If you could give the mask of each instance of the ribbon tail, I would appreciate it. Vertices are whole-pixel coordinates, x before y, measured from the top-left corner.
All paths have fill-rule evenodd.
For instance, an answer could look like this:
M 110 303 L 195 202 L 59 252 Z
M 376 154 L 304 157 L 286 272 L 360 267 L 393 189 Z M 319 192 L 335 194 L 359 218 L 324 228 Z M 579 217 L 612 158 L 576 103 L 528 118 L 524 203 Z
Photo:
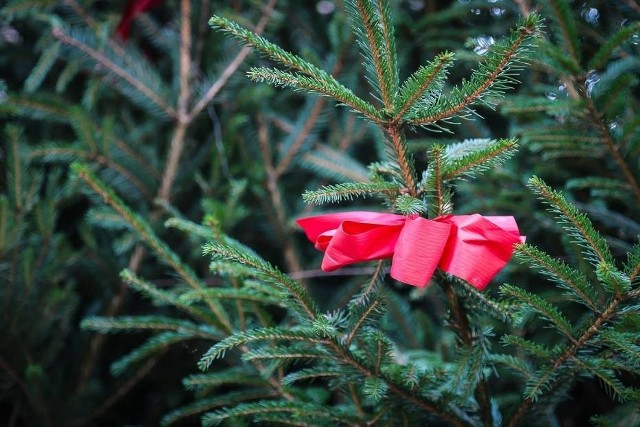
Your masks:
M 505 229 L 479 214 L 471 215 L 452 216 L 446 220 L 453 224 L 452 234 L 439 265 L 442 270 L 467 281 L 479 290 L 483 290 L 498 273 L 508 262 L 512 256 L 515 244 L 521 242 L 521 237 L 513 219 L 501 219 L 497 222 L 507 227 Z
M 419 287 L 425 287 L 428 283 L 438 265 L 446 245 L 452 226 L 447 223 L 428 220 L 420 217 L 414 217 L 407 220 L 398 238 L 393 256 L 390 275 L 398 281 Z

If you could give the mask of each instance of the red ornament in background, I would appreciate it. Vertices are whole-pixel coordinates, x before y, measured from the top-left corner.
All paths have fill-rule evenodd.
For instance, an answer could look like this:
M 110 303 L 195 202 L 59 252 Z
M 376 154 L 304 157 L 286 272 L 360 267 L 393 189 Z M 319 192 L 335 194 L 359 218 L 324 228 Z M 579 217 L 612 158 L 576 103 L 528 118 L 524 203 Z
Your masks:
M 122 14 L 122 16 L 115 33 L 123 40 L 127 40 L 129 37 L 129 32 L 134 18 L 141 13 L 160 4 L 164 0 L 129 0 Z
M 427 285 L 436 268 L 467 281 L 479 290 L 483 290 L 507 263 L 512 256 L 515 244 L 524 241 L 512 216 L 448 215 L 429 220 L 416 215 L 407 217 L 395 214 L 361 211 L 356 211 L 303 218 L 296 221 L 303 229 L 316 248 L 325 252 L 321 268 L 325 271 L 332 271 L 353 263 L 392 257 L 391 276 L 401 282 L 420 287 Z

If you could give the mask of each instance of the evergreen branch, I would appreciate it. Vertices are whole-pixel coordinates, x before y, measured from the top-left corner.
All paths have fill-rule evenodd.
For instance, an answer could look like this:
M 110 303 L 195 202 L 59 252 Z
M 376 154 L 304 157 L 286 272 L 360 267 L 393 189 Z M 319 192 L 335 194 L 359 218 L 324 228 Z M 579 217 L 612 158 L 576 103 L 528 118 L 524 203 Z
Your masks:
M 609 248 L 604 238 L 596 231 L 586 215 L 580 212 L 572 205 L 568 203 L 561 193 L 552 189 L 539 178 L 534 176 L 529 181 L 529 187 L 543 200 L 550 205 L 552 211 L 558 214 L 561 223 L 567 224 L 566 228 L 569 233 L 587 252 L 590 260 L 596 264 L 601 262 L 613 264 L 613 259 Z
M 244 28 L 232 21 L 222 17 L 214 15 L 209 19 L 209 25 L 214 29 L 218 29 L 232 36 L 241 41 L 245 45 L 253 47 L 266 57 L 271 59 L 284 66 L 298 71 L 320 81 L 328 83 L 337 83 L 328 73 L 305 60 L 284 50 L 277 45 L 254 33 Z
M 468 400 L 479 386 L 484 376 L 483 371 L 485 363 L 485 349 L 482 342 L 478 342 L 472 346 L 464 346 L 457 350 L 456 362 L 452 372 L 451 388 L 463 402 Z M 488 413 L 486 411 L 489 408 L 481 409 L 485 426 L 492 426 L 491 417 L 487 418 Z M 488 393 L 481 399 L 488 399 Z M 485 389 L 485 394 L 489 391 Z
M 203 371 L 209 369 L 210 365 L 216 360 L 224 357 L 227 351 L 255 341 L 278 341 L 282 340 L 289 341 L 299 341 L 317 343 L 326 343 L 325 339 L 319 338 L 317 332 L 312 328 L 293 328 L 267 327 L 240 332 L 237 332 L 212 346 L 202 357 L 198 363 L 198 367 Z
M 396 198 L 393 203 L 393 207 L 394 211 L 406 216 L 411 215 L 423 214 L 427 213 L 428 209 L 427 204 L 421 199 L 413 197 L 407 194 L 402 194 Z
M 544 274 L 568 292 L 568 296 L 573 300 L 579 303 L 583 304 L 594 312 L 599 314 L 599 309 L 597 303 L 597 297 L 592 286 L 584 275 L 579 271 L 574 269 L 562 262 L 553 258 L 547 254 L 533 246 L 524 243 L 516 245 L 516 256 L 522 260 L 538 268 Z
M 445 209 L 445 205 L 442 186 L 444 181 L 442 175 L 443 171 L 444 149 L 441 145 L 435 144 L 429 149 L 429 157 L 431 161 L 426 172 L 425 190 L 434 194 L 435 194 L 435 203 L 430 203 L 431 212 L 434 217 L 437 217 L 442 215 Z M 435 204 L 435 210 L 432 208 Z
M 171 331 L 161 333 L 154 336 L 148 340 L 143 344 L 124 356 L 114 362 L 111 366 L 111 374 L 119 376 L 133 364 L 142 360 L 153 354 L 165 349 L 177 343 L 193 339 L 198 337 L 184 331 L 176 332 Z
M 613 265 L 605 263 L 600 263 L 596 269 L 596 275 L 605 290 L 616 295 L 620 295 L 630 290 L 631 284 L 629 277 L 620 271 Z
M 30 117 L 37 118 L 47 119 L 52 121 L 69 122 L 71 113 L 73 109 L 71 105 L 60 102 L 60 100 L 44 93 L 38 93 L 37 100 L 35 95 L 34 97 L 11 94 L 9 95 L 6 101 L 0 103 L 0 109 L 6 105 L 12 107 L 12 113 L 16 107 L 20 110 L 15 112 L 21 115 L 26 115 L 26 112 L 31 112 Z
M 619 380 L 615 378 L 615 372 L 611 369 L 601 366 L 596 362 L 586 359 L 588 360 L 577 360 L 577 364 L 584 369 L 584 371 L 589 372 L 596 378 L 598 379 L 605 388 L 608 393 L 613 395 L 612 397 L 619 402 L 624 402 L 629 394 L 628 389 Z
M 543 317 L 555 325 L 558 330 L 574 344 L 576 343 L 571 325 L 562 313 L 554 306 L 544 299 L 521 288 L 505 284 L 500 289 L 501 293 L 508 295 L 524 304 L 529 306 Z
M 534 385 L 530 388 L 528 397 L 523 400 L 512 416 L 507 427 L 516 427 L 521 418 L 535 401 L 531 396 L 537 395 L 538 389 L 549 381 L 552 375 L 565 364 L 566 361 L 574 357 L 576 353 L 584 347 L 595 336 L 600 332 L 604 325 L 616 315 L 619 305 L 625 299 L 621 296 L 614 296 L 605 310 L 595 318 L 590 325 L 574 343 L 567 347 L 563 353 L 553 361 L 550 367 L 538 382 L 538 385 Z M 632 297 L 630 292 L 626 297 Z
M 326 145 L 317 145 L 313 151 L 305 153 L 300 159 L 302 165 L 312 170 L 317 174 L 321 176 L 338 182 L 348 180 L 361 182 L 365 182 L 369 181 L 368 171 L 361 163 L 344 152 Z
M 624 354 L 631 360 L 636 362 L 640 361 L 640 345 L 636 343 L 638 340 L 635 332 L 620 332 L 613 329 L 603 330 L 599 337 L 612 348 L 616 354 Z
M 147 316 L 122 316 L 115 318 L 108 318 L 96 316 L 91 316 L 82 320 L 80 326 L 84 329 L 88 329 L 104 333 L 112 333 L 137 331 L 141 330 L 172 331 L 180 333 L 188 333 L 195 337 L 200 337 L 209 340 L 219 340 L 221 337 L 209 327 L 204 325 L 199 325 L 189 321 L 164 316 L 152 315 Z
M 331 420 L 334 422 L 339 422 L 343 425 L 352 426 L 360 425 L 362 420 L 350 413 L 333 408 L 329 411 L 327 407 L 305 402 L 294 402 L 279 400 L 272 400 L 270 401 L 262 401 L 251 403 L 246 403 L 223 409 L 210 413 L 205 414 L 202 419 L 202 423 L 203 427 L 209 427 L 217 425 L 230 418 L 239 417 L 247 417 L 251 416 L 255 418 L 261 415 L 278 414 L 288 414 L 287 417 L 290 421 L 297 420 L 299 416 L 304 420 L 312 419 L 317 420 Z
M 440 54 L 427 66 L 422 66 L 405 81 L 399 91 L 397 106 L 394 114 L 393 121 L 398 121 L 420 101 L 423 101 L 426 93 L 432 91 L 435 93 L 442 85 L 446 76 L 448 68 L 453 63 L 453 53 L 445 52 Z
M 153 231 L 149 223 L 133 211 L 108 187 L 92 172 L 88 166 L 80 163 L 72 163 L 71 168 L 72 172 L 92 188 L 96 193 L 102 197 L 103 201 L 114 209 L 137 231 L 139 235 L 151 248 L 158 256 L 170 265 L 191 288 L 195 289 L 199 289 L 204 287 L 200 280 L 189 266 L 183 263 L 175 252 L 172 251 L 164 242 L 159 239 Z M 208 305 L 216 317 L 216 322 L 221 329 L 227 333 L 233 330 L 233 328 L 227 314 L 222 307 L 216 301 L 208 301 Z
M 273 398 L 278 397 L 275 392 L 266 391 L 258 389 L 246 390 L 225 392 L 224 394 L 212 396 L 200 399 L 193 403 L 174 410 L 165 415 L 161 420 L 160 425 L 163 427 L 167 427 L 185 418 L 202 413 L 215 408 L 232 406 L 242 402 L 250 401 L 272 397 Z
M 628 252 L 627 256 L 627 260 L 625 264 L 625 271 L 628 276 L 631 283 L 635 283 L 640 276 L 640 243 L 638 243 L 633 246 L 632 250 Z
M 580 177 L 567 180 L 565 187 L 568 190 L 590 190 L 594 195 L 596 194 L 611 198 L 616 198 L 620 200 L 627 200 L 628 198 L 630 188 L 628 184 L 617 179 L 612 178 L 590 177 Z
M 325 104 L 326 98 L 315 99 L 312 107 L 309 111 L 308 115 L 303 113 L 299 116 L 304 119 L 304 125 L 298 131 L 292 141 L 290 145 L 286 145 L 284 150 L 286 154 L 282 157 L 272 172 L 276 178 L 281 176 L 288 170 L 291 163 L 299 152 L 303 145 L 310 135 L 314 127 L 318 122 Z
M 7 194 L 14 203 L 19 212 L 24 210 L 23 199 L 23 172 L 24 168 L 23 157 L 20 149 L 23 137 L 23 128 L 15 126 L 8 126 L 5 131 L 6 136 L 9 141 L 7 153 L 8 185 L 8 189 Z
M 528 42 L 531 38 L 536 36 L 540 25 L 540 16 L 531 14 L 521 22 L 517 29 L 513 31 L 508 41 L 493 45 L 479 69 L 474 71 L 470 79 L 455 87 L 448 97 L 440 97 L 434 105 L 421 114 L 415 114 L 408 118 L 411 124 L 422 126 L 448 119 L 463 112 L 463 118 L 470 113 L 464 113 L 471 104 L 482 100 L 489 95 L 498 95 L 515 83 L 512 73 L 521 67 L 522 57 L 528 49 Z
M 627 40 L 640 32 L 640 22 L 636 21 L 622 27 L 603 44 L 599 48 L 596 52 L 590 59 L 587 69 L 592 70 L 597 70 L 602 68 L 613 55 L 614 50 L 618 48 Z
M 355 95 L 351 90 L 334 80 L 325 80 L 319 79 L 315 76 L 307 76 L 297 73 L 292 73 L 276 69 L 271 69 L 270 68 L 252 68 L 247 74 L 251 80 L 259 82 L 266 82 L 272 85 L 292 88 L 310 92 L 329 97 L 350 108 L 375 122 L 380 121 L 380 114 L 373 106 Z
M 120 274 L 120 278 L 131 286 L 135 290 L 152 299 L 155 304 L 171 305 L 188 314 L 207 323 L 215 323 L 216 320 L 211 313 L 189 304 L 189 302 L 184 302 L 183 297 L 178 297 L 171 292 L 160 289 L 152 284 L 142 279 L 129 269 L 125 269 Z
M 292 372 L 283 377 L 282 382 L 283 385 L 291 385 L 296 382 L 300 381 L 317 379 L 318 378 L 340 378 L 344 376 L 344 372 L 337 370 L 332 372 L 331 369 L 323 366 L 324 367 L 303 369 L 298 371 Z
M 304 349 L 280 348 L 275 348 L 252 350 L 246 352 L 242 355 L 242 359 L 246 361 L 265 360 L 273 360 L 278 364 L 286 363 L 288 361 L 302 362 L 303 361 L 313 359 L 328 359 L 327 353 L 318 349 Z
M 228 299 L 236 301 L 247 301 L 259 303 L 266 305 L 282 305 L 282 300 L 278 296 L 269 294 L 253 288 L 240 289 L 232 288 L 208 288 L 203 290 L 190 291 L 183 293 L 180 297 L 180 301 L 189 304 L 193 302 L 204 300 L 211 298 L 218 300 L 224 299 Z
M 456 334 L 463 345 L 467 350 L 467 354 L 472 355 L 475 351 L 479 350 L 484 353 L 481 340 L 484 338 L 480 335 L 480 340 L 473 334 L 466 311 L 466 307 L 461 303 L 451 283 L 446 279 L 439 281 L 446 296 L 448 305 L 453 321 L 452 325 Z M 493 425 L 493 415 L 491 411 L 491 405 L 486 380 L 479 375 L 473 385 L 475 399 L 478 401 L 480 409 L 480 415 L 484 425 L 488 427 Z M 476 362 L 480 363 L 480 359 Z
M 550 349 L 541 344 L 532 341 L 519 336 L 513 335 L 503 335 L 501 338 L 501 343 L 504 345 L 509 345 L 521 348 L 527 353 L 531 355 L 534 355 L 539 358 L 551 361 L 556 353 L 556 349 Z
M 612 136 L 609 128 L 605 122 L 602 115 L 598 110 L 593 100 L 590 96 L 583 95 L 592 120 L 595 124 L 601 137 L 604 142 L 605 146 L 631 188 L 636 201 L 640 203 L 640 182 L 636 177 L 620 151 L 620 147 L 615 142 Z M 581 84 L 584 94 L 589 93 L 586 89 L 584 81 Z
M 211 102 L 237 70 L 244 61 L 250 52 L 251 47 L 244 47 L 219 75 L 217 79 L 209 88 L 206 92 L 195 104 L 188 116 L 188 122 L 190 122 Z M 264 7 L 262 16 L 255 28 L 255 32 L 258 36 L 263 32 L 272 15 L 275 4 L 277 0 L 269 0 L 268 4 Z
M 300 284 L 278 270 L 265 261 L 253 254 L 228 245 L 211 243 L 204 245 L 203 250 L 204 254 L 208 254 L 229 261 L 235 262 L 251 268 L 283 290 L 289 295 L 292 296 L 303 311 L 310 319 L 315 319 L 318 314 L 316 306 L 306 291 Z
M 395 125 L 394 126 L 390 126 L 385 129 L 391 139 L 391 143 L 396 157 L 395 159 L 399 165 L 405 185 L 409 195 L 417 197 L 416 176 L 415 168 L 413 160 L 408 152 L 405 135 L 399 126 Z
M 487 357 L 488 361 L 495 364 L 499 364 L 505 366 L 509 368 L 515 372 L 519 373 L 523 376 L 525 380 L 529 380 L 532 374 L 531 366 L 525 362 L 522 358 L 511 356 L 513 355 L 501 354 L 488 354 Z
M 344 340 L 344 345 L 349 346 L 363 324 L 369 321 L 372 315 L 381 315 L 382 301 L 379 294 L 375 294 L 372 296 L 368 296 L 366 303 L 363 307 L 359 307 L 358 313 L 354 313 L 355 306 L 350 308 L 349 315 L 351 317 L 357 317 L 350 320 L 353 325 L 351 330 Z
M 212 391 L 217 388 L 231 384 L 236 385 L 245 385 L 254 388 L 264 385 L 264 380 L 252 372 L 250 373 L 241 367 L 233 367 L 215 372 L 189 375 L 181 381 L 185 389 L 193 391 L 202 390 Z
M 391 90 L 391 95 L 393 103 L 392 106 L 395 111 L 395 103 L 397 95 L 399 83 L 398 70 L 397 52 L 396 48 L 393 21 L 391 14 L 390 2 L 387 0 L 376 0 L 378 13 L 380 30 L 384 44 L 384 54 L 385 76 L 388 81 L 388 85 Z
M 177 116 L 177 112 L 170 106 L 166 100 L 161 98 L 157 93 L 124 69 L 111 60 L 105 55 L 76 39 L 68 35 L 60 28 L 54 28 L 52 31 L 53 36 L 62 42 L 79 50 L 103 66 L 117 76 L 125 81 L 143 96 L 151 101 L 156 105 L 167 115 L 174 118 Z
M 393 30 L 388 15 L 388 6 L 383 6 L 383 10 L 379 10 L 372 0 L 354 0 L 347 4 L 352 7 L 360 19 L 354 19 L 360 38 L 358 43 L 363 50 L 366 58 L 370 61 L 369 65 L 373 68 L 375 76 L 375 88 L 379 90 L 379 94 L 386 110 L 390 112 L 394 110 L 397 87 L 397 65 L 395 61 L 395 53 L 389 50 L 393 45 Z
M 560 32 L 563 37 L 564 44 L 568 51 L 571 61 L 575 67 L 578 67 L 580 63 L 579 52 L 580 52 L 579 47 L 580 46 L 577 34 L 575 19 L 573 17 L 573 11 L 566 0 L 549 0 L 548 4 L 552 11 L 552 15 L 560 28 Z
M 378 378 L 384 381 L 387 385 L 389 391 L 401 398 L 428 412 L 436 415 L 444 420 L 449 426 L 456 427 L 461 427 L 466 426 L 466 422 L 457 413 L 450 411 L 440 402 L 435 402 L 416 394 L 412 391 L 406 390 L 403 386 L 398 384 L 385 374 L 374 370 L 373 368 L 364 363 L 343 345 L 333 340 L 327 342 L 343 360 L 346 363 L 354 368 L 367 378 Z
M 501 164 L 515 153 L 518 147 L 515 139 L 510 139 L 490 140 L 468 140 L 461 143 L 447 146 L 444 155 L 442 179 L 446 181 L 462 175 L 472 177 L 477 173 L 491 169 Z M 467 150 L 466 145 L 470 145 Z
M 148 200 L 152 200 L 153 196 L 145 184 L 127 168 L 114 161 L 112 157 L 98 154 L 94 149 L 89 151 L 82 149 L 69 147 L 69 144 L 49 144 L 30 151 L 29 157 L 33 159 L 43 158 L 41 159 L 48 162 L 53 161 L 71 162 L 75 160 L 84 160 L 91 161 L 115 172 L 123 177 L 130 183 Z
M 498 320 L 510 322 L 516 322 L 514 311 L 514 306 L 505 304 L 492 298 L 486 293 L 480 291 L 465 281 L 454 277 L 454 289 L 458 295 L 466 298 L 465 303 L 470 310 L 488 314 Z
M 38 90 L 43 81 L 58 58 L 60 50 L 60 43 L 54 43 L 47 47 L 41 55 L 36 64 L 29 75 L 25 80 L 23 86 L 25 92 L 32 93 Z
M 402 192 L 398 185 L 394 183 L 371 182 L 373 183 L 352 182 L 333 185 L 325 186 L 318 190 L 308 191 L 303 192 L 303 200 L 307 203 L 321 204 L 330 203 L 335 203 L 346 200 L 351 201 L 355 197 L 369 197 L 378 196 L 387 197 L 392 199 L 398 196 Z

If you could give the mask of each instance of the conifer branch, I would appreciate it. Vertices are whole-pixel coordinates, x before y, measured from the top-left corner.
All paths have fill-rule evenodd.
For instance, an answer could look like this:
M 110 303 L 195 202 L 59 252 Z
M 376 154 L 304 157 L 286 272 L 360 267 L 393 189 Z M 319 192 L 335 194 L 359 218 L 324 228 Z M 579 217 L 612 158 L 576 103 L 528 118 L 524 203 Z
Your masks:
M 435 194 L 435 203 L 436 207 L 435 214 L 436 217 L 441 216 L 443 212 L 444 203 L 442 185 L 443 184 L 442 173 L 443 166 L 442 163 L 442 155 L 443 151 L 441 146 L 435 144 L 431 149 L 429 154 L 431 159 L 429 180 L 433 187 L 431 190 L 433 190 Z
M 443 275 L 440 275 L 443 279 L 440 284 L 444 291 L 447 299 L 449 310 L 450 310 L 454 321 L 452 325 L 456 333 L 464 346 L 471 352 L 474 346 L 478 345 L 477 340 L 473 335 L 466 312 L 465 308 L 458 298 L 452 285 Z M 487 385 L 482 373 L 475 387 L 475 396 L 480 406 L 480 412 L 481 418 L 485 427 L 489 427 L 493 426 L 493 418 Z
M 513 298 L 519 300 L 522 304 L 527 305 L 540 314 L 544 318 L 553 324 L 559 332 L 561 332 L 568 340 L 574 344 L 577 344 L 571 325 L 564 315 L 553 305 L 541 297 L 514 286 L 504 285 L 500 289 L 502 293 L 509 295 Z
M 314 76 L 307 76 L 297 73 L 292 73 L 276 69 L 260 68 L 252 68 L 247 74 L 250 79 L 259 82 L 266 82 L 273 85 L 280 86 L 288 86 L 295 89 L 307 91 L 332 98 L 375 122 L 380 122 L 380 114 L 373 106 L 355 95 L 352 91 L 336 81 L 332 78 L 328 80 L 319 79 Z
M 604 122 L 602 113 L 599 112 L 592 98 L 589 96 L 584 95 L 583 98 L 585 101 L 590 115 L 597 128 L 602 140 L 605 144 L 605 146 L 619 168 L 630 187 L 637 202 L 640 203 L 640 182 L 633 173 L 620 151 L 620 147 L 616 144 L 611 135 L 610 131 Z M 583 95 L 588 93 L 583 79 L 580 83 Z
M 115 193 L 93 174 L 87 166 L 79 163 L 74 163 L 71 167 L 73 172 L 93 189 L 96 193 L 102 197 L 103 201 L 117 211 L 139 234 L 158 256 L 167 262 L 192 289 L 199 289 L 203 287 L 200 281 L 190 267 L 180 261 L 177 255 L 163 242 L 157 238 L 150 225 L 126 206 Z M 215 315 L 220 328 L 227 333 L 233 330 L 231 323 L 224 309 L 216 302 L 209 300 L 207 304 Z
M 321 98 L 316 100 L 309 116 L 305 122 L 302 128 L 291 145 L 289 149 L 279 162 L 274 172 L 277 178 L 279 177 L 287 171 L 291 163 L 316 124 L 325 105 L 326 98 Z M 338 58 L 332 70 L 331 74 L 334 78 L 339 74 L 342 68 L 342 58 Z
M 337 354 L 343 358 L 344 362 L 350 365 L 358 371 L 368 378 L 378 378 L 384 381 L 390 391 L 405 400 L 428 412 L 436 415 L 453 427 L 466 427 L 466 422 L 455 413 L 449 411 L 439 402 L 433 402 L 415 394 L 414 392 L 406 390 L 405 388 L 398 384 L 381 372 L 376 372 L 370 367 L 364 364 L 342 345 L 334 340 L 330 340 L 328 344 Z
M 505 88 L 508 84 L 516 82 L 509 76 L 509 70 L 516 67 L 529 39 L 535 36 L 540 25 L 540 18 L 536 15 L 532 14 L 526 18 L 512 35 L 512 38 L 507 45 L 502 48 L 498 47 L 490 50 L 483 66 L 475 72 L 469 82 L 463 82 L 462 86 L 454 89 L 450 97 L 441 98 L 440 105 L 436 104 L 433 108 L 428 110 L 426 115 L 417 115 L 410 118 L 410 123 L 423 126 L 450 118 L 462 112 L 475 102 L 483 98 L 493 86 L 498 87 L 498 91 Z M 500 48 L 499 54 L 493 51 Z
M 408 152 L 404 132 L 397 126 L 390 126 L 385 129 L 389 136 L 390 137 L 392 146 L 396 155 L 396 160 L 400 168 L 406 189 L 409 195 L 413 197 L 417 196 L 416 176 L 414 164 Z
M 567 348 L 553 363 L 547 371 L 546 375 L 539 379 L 537 383 L 541 385 L 545 384 L 556 371 L 563 366 L 566 361 L 575 356 L 577 352 L 583 348 L 593 337 L 601 331 L 602 327 L 616 315 L 618 307 L 624 299 L 622 296 L 614 296 L 606 309 L 599 315 L 594 320 L 591 324 L 576 341 Z M 535 396 L 538 389 L 534 386 L 529 392 L 529 397 L 525 398 L 512 416 L 508 423 L 508 427 L 516 427 L 521 418 L 535 401 Z M 630 297 L 630 294 L 625 297 Z
M 367 306 L 365 310 L 361 313 L 359 317 L 355 322 L 354 326 L 345 339 L 345 346 L 349 346 L 360 328 L 364 324 L 371 314 L 375 312 L 380 307 L 381 303 L 380 299 L 377 298 Z
M 283 65 L 292 69 L 297 70 L 306 75 L 324 81 L 333 83 L 334 79 L 326 72 L 307 61 L 297 56 L 286 51 L 275 44 L 270 42 L 264 38 L 242 27 L 234 22 L 222 17 L 214 15 L 209 21 L 210 26 L 215 29 L 219 29 L 228 34 L 238 39 L 246 45 L 253 47 L 263 55 Z
M 414 74 L 409 77 L 400 89 L 398 97 L 398 105 L 394 113 L 393 122 L 398 121 L 418 102 L 419 102 L 426 92 L 438 84 L 445 77 L 448 66 L 450 66 L 453 60 L 453 53 L 446 52 L 437 56 L 429 66 L 425 67 L 420 67 Z
M 636 21 L 622 27 L 602 45 L 589 61 L 588 70 L 600 70 L 612 56 L 614 50 L 630 38 L 640 32 L 640 22 Z
M 206 323 L 206 324 L 215 323 L 216 319 L 208 312 L 198 307 L 185 302 L 186 296 L 177 297 L 173 293 L 161 289 L 143 280 L 130 269 L 125 269 L 119 274 L 122 281 L 127 283 L 138 292 L 152 299 L 156 304 L 161 303 L 175 307 L 189 315 Z M 205 290 L 192 291 L 195 292 L 205 292 L 208 288 Z
M 378 11 L 380 29 L 382 37 L 385 57 L 383 63 L 385 66 L 385 77 L 389 82 L 388 84 L 391 91 L 391 100 L 393 103 L 392 107 L 395 109 L 395 101 L 397 94 L 399 79 L 398 75 L 397 54 L 393 22 L 391 15 L 390 2 L 383 0 L 376 0 L 377 4 L 376 6 Z
M 573 295 L 573 299 L 583 304 L 596 313 L 600 311 L 596 302 L 597 297 L 594 292 L 586 277 L 578 271 L 572 269 L 565 264 L 552 258 L 547 254 L 532 246 L 527 244 L 518 244 L 516 247 L 516 255 L 539 268 L 561 286 L 569 289 Z
M 569 53 L 570 58 L 574 68 L 578 68 L 580 63 L 579 56 L 578 40 L 575 21 L 572 16 L 572 11 L 566 0 L 549 0 L 549 5 L 552 10 L 562 34 L 564 41 L 564 43 Z
M 363 33 L 367 40 L 366 44 L 361 43 L 361 47 L 370 52 L 370 59 L 374 68 L 381 99 L 387 111 L 393 111 L 394 107 L 396 91 L 393 79 L 397 72 L 394 72 L 395 64 L 388 49 L 390 48 L 385 37 L 384 31 L 389 29 L 389 23 L 385 23 L 381 22 L 381 12 L 376 5 L 373 4 L 372 0 L 354 0 L 353 5 L 361 19 Z
M 606 242 L 602 237 L 595 229 L 587 217 L 567 202 L 563 196 L 558 192 L 553 190 L 539 178 L 534 176 L 529 181 L 529 186 L 544 200 L 550 205 L 553 211 L 558 213 L 563 222 L 570 224 L 568 229 L 580 243 L 585 242 L 585 249 L 594 256 L 596 261 L 613 264 L 612 256 L 609 248 Z
M 154 91 L 114 62 L 105 55 L 76 39 L 68 35 L 60 28 L 55 27 L 52 31 L 52 35 L 63 43 L 73 47 L 82 52 L 109 70 L 114 74 L 125 81 L 142 95 L 151 101 L 156 105 L 168 116 L 172 118 L 177 118 L 177 111 L 171 107 L 166 100 L 162 98 Z
M 273 283 L 285 289 L 295 299 L 309 319 L 315 319 L 317 316 L 317 309 L 307 293 L 299 284 L 275 268 L 265 261 L 228 245 L 211 243 L 203 246 L 203 253 L 222 258 L 226 260 L 236 262 L 251 268 L 265 277 L 271 279 Z
M 190 122 L 208 105 L 224 86 L 231 77 L 232 77 L 251 51 L 249 46 L 243 48 L 222 72 L 218 78 L 209 88 L 203 96 L 197 101 L 195 105 L 189 113 L 188 120 Z M 277 0 L 270 0 L 265 6 L 261 17 L 255 28 L 255 33 L 258 35 L 262 34 L 272 15 Z
M 303 200 L 307 203 L 319 204 L 334 203 L 345 200 L 353 200 L 354 197 L 369 197 L 381 195 L 393 199 L 402 192 L 397 183 L 384 183 L 380 182 L 370 183 L 355 182 L 353 183 L 347 183 L 325 186 L 318 190 L 308 190 L 303 193 Z
M 442 180 L 447 181 L 459 176 L 465 175 L 472 176 L 475 171 L 482 171 L 500 164 L 505 161 L 508 157 L 514 154 L 518 146 L 514 139 L 501 139 L 497 141 L 489 141 L 485 147 L 472 147 L 468 153 L 453 157 L 452 154 L 456 149 L 455 145 L 447 147 L 445 155 L 446 161 L 444 166 L 446 166 L 442 172 Z M 460 144 L 464 146 L 466 141 Z

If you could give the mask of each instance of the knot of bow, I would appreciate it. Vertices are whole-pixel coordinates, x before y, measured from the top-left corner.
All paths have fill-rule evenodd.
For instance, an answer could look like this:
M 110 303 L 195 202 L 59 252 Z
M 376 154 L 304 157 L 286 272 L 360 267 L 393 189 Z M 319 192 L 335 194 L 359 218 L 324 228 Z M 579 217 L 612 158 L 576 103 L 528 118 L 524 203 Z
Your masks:
M 512 216 L 448 215 L 429 220 L 418 216 L 404 216 L 395 214 L 364 211 L 355 211 L 302 218 L 296 221 L 316 248 L 324 252 L 321 268 L 325 271 L 333 271 L 347 265 L 364 261 L 392 258 L 390 275 L 398 281 L 419 287 L 427 285 L 436 268 L 467 281 L 477 289 L 483 290 L 507 263 L 513 254 L 514 244 L 524 241 Z

